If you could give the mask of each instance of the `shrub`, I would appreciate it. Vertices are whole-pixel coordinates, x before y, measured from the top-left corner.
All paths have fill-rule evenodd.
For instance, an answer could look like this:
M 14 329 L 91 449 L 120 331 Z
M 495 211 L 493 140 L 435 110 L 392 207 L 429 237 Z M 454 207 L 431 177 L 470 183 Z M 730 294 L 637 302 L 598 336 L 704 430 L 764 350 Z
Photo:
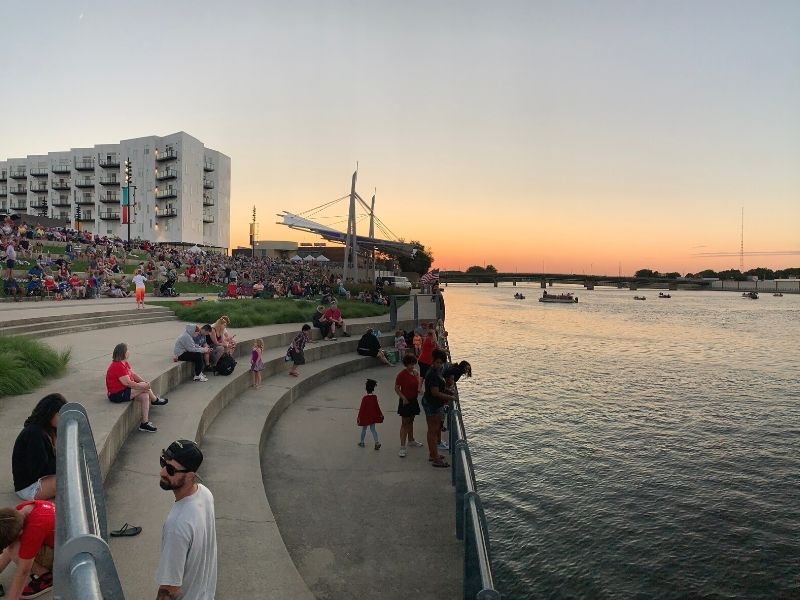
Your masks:
M 70 351 L 59 352 L 52 349 L 37 340 L 18 336 L 0 336 L 0 396 L 23 394 L 32 391 L 40 385 L 46 377 L 58 376 L 64 373 L 70 357 Z

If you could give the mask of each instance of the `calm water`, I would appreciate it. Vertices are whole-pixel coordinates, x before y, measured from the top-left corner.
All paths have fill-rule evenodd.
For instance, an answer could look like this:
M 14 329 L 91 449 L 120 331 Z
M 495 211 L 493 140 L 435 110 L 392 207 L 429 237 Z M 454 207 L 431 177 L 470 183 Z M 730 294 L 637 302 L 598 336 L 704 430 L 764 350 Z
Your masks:
M 578 305 L 548 305 L 537 302 L 538 287 L 450 286 L 445 291 L 453 358 L 471 361 L 476 377 L 460 386 L 480 490 L 488 511 L 498 583 L 507 598 L 753 598 L 800 597 L 800 295 L 745 300 L 735 293 L 677 291 L 670 300 L 660 300 L 652 290 L 639 291 L 648 301 L 633 301 L 631 291 L 573 289 L 581 299 Z M 529 297 L 523 302 L 512 298 L 518 289 Z

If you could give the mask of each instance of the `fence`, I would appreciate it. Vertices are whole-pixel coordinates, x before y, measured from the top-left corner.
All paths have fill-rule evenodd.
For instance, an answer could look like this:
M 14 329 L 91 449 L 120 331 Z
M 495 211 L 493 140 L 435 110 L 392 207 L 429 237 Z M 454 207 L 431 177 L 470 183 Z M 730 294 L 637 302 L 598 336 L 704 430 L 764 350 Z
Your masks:
M 55 555 L 54 568 L 54 599 L 59 600 L 125 600 L 109 547 L 105 497 L 95 443 L 86 411 L 79 403 L 69 403 L 61 408 L 57 449 L 57 475 Z
M 394 295 L 390 297 L 390 308 L 389 312 L 391 327 L 393 329 L 397 327 L 398 319 L 398 310 L 408 302 L 412 303 L 412 319 L 414 323 L 414 328 L 418 327 L 421 319 L 428 321 L 437 321 L 444 318 L 443 303 L 437 295 L 423 294 L 411 294 L 409 295 Z M 399 320 L 408 320 L 406 317 Z

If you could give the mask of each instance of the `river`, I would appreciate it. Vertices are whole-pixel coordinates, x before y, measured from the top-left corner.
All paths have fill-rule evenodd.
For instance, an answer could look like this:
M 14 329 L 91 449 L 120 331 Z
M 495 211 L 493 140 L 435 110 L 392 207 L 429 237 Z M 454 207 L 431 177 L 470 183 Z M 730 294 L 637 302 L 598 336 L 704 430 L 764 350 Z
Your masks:
M 577 305 L 541 304 L 539 286 L 508 286 L 499 287 L 452 285 L 444 289 L 453 358 L 470 360 L 475 376 L 459 385 L 479 486 L 489 521 L 497 585 L 506 598 L 675 598 L 698 597 L 747 598 L 800 597 L 800 349 L 800 295 L 747 300 L 736 293 L 673 291 L 671 299 L 659 299 L 657 291 L 639 290 L 648 300 L 636 301 L 628 290 L 571 288 L 580 297 Z M 526 294 L 527 300 L 514 300 L 516 290 Z

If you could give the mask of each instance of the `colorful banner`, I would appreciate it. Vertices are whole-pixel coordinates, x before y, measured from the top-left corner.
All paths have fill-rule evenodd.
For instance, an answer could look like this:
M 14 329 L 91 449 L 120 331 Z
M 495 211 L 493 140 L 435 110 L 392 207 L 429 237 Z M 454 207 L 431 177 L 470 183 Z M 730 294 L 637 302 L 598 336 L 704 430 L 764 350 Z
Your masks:
M 122 187 L 121 213 L 121 223 L 126 225 L 129 221 L 129 187 Z

